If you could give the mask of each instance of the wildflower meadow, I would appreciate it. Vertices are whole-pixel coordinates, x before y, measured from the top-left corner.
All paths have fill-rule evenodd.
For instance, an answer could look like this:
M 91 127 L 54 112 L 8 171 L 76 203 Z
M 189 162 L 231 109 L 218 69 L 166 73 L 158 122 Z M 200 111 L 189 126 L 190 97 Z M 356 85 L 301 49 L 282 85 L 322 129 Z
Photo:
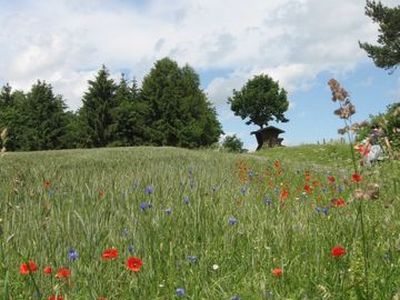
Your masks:
M 342 157 L 340 166 L 338 156 L 332 158 L 331 153 L 347 153 L 342 149 L 348 145 L 330 145 L 266 151 L 259 154 L 230 154 L 204 150 L 197 151 L 174 148 L 155 148 L 149 147 L 54 151 L 29 153 L 8 153 L 0 159 L 1 232 L 0 257 L 0 299 L 286 299 L 390 299 L 399 294 L 400 272 L 398 265 L 400 257 L 399 170 L 398 162 L 384 162 L 355 174 L 348 162 L 349 157 Z M 362 200 L 354 192 L 367 190 L 371 183 L 380 184 L 379 192 Z M 301 151 L 305 158 L 295 163 L 289 159 Z M 321 158 L 333 164 L 321 165 Z

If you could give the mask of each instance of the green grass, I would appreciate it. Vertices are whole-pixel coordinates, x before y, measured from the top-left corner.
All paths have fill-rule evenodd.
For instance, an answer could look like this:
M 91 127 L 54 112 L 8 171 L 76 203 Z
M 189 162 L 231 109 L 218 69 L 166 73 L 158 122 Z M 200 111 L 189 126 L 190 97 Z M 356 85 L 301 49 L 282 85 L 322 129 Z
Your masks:
M 352 159 L 349 144 L 337 144 L 315 145 L 310 145 L 306 145 L 290 147 L 284 147 L 265 149 L 256 153 L 256 155 L 263 156 L 273 160 L 277 159 L 282 160 L 290 164 L 299 165 L 325 167 L 340 168 L 352 167 Z
M 352 173 L 348 155 L 343 148 L 304 146 L 295 148 L 280 148 L 262 153 L 237 155 L 207 151 L 194 151 L 172 148 L 154 148 L 148 147 L 18 153 L 9 153 L 0 159 L 0 214 L 2 231 L 0 249 L 0 299 L 45 299 L 59 292 L 66 299 L 96 299 L 101 296 L 111 299 L 176 299 L 176 288 L 185 288 L 185 299 L 229 299 L 236 294 L 243 299 L 390 299 L 400 292 L 400 248 L 399 189 L 400 168 L 398 162 L 387 162 L 363 171 L 364 180 L 358 187 L 365 187 L 370 181 L 381 185 L 379 200 L 362 202 L 364 234 L 360 225 L 360 203 L 350 198 L 357 185 L 348 181 Z M 128 271 L 124 265 L 128 255 L 143 259 L 143 266 L 139 273 Z M 40 269 L 31 276 L 19 274 L 20 264 L 29 259 L 34 260 Z M 328 215 L 316 212 L 316 208 L 327 207 L 332 198 L 344 198 L 348 204 L 344 207 L 330 207 Z M 119 259 L 112 261 L 102 261 L 101 253 L 110 246 L 119 249 Z M 59 267 L 69 267 L 72 273 L 69 280 L 55 279 L 54 274 Z M 340 244 L 348 251 L 343 257 L 333 258 L 330 253 L 332 247 Z M 69 261 L 67 251 L 73 247 L 79 254 L 77 261 Z M 282 278 L 273 277 L 271 270 L 278 267 L 284 269 Z M 317 185 L 311 194 L 304 193 L 304 184 Z M 289 191 L 289 197 L 281 202 L 278 196 L 283 189 Z M 42 272 L 43 266 L 51 266 L 54 271 L 50 277 Z M 140 208 L 141 202 L 150 202 L 153 207 L 143 212 Z M 279 173 L 274 166 L 275 159 L 281 160 L 282 167 Z M 334 185 L 327 183 L 328 174 L 337 177 Z M 187 259 L 189 255 L 197 256 L 197 262 L 192 263 Z M 151 195 L 145 193 L 147 185 L 155 189 Z M 307 183 L 304 171 L 310 171 L 311 179 Z M 228 224 L 231 216 L 239 221 L 234 225 Z M 46 179 L 52 183 L 50 189 L 43 186 Z M 265 204 L 265 197 L 272 201 L 271 205 Z M 184 203 L 184 196 L 189 197 L 189 204 Z M 172 209 L 170 216 L 164 211 L 168 208 Z M 238 170 L 239 161 L 242 167 L 241 176 Z M 134 249 L 132 253 L 127 250 L 131 244 Z

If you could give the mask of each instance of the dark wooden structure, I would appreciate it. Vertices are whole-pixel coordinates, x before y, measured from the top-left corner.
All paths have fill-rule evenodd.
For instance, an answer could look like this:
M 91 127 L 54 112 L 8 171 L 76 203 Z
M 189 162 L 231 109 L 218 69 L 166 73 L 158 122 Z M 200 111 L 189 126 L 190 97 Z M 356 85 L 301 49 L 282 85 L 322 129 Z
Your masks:
M 258 144 L 256 151 L 260 150 L 261 148 L 266 147 L 270 148 L 278 146 L 282 146 L 282 144 L 283 138 L 279 138 L 279 134 L 286 132 L 282 130 L 273 126 L 269 126 L 256 131 L 251 132 L 251 134 L 255 134 Z

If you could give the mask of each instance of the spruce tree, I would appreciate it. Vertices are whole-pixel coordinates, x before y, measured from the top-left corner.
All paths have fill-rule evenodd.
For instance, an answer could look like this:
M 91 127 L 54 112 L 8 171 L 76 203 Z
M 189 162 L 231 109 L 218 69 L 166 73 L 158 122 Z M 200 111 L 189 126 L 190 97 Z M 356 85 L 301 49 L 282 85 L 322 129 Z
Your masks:
M 82 124 L 82 130 L 84 133 L 84 143 L 90 147 L 103 147 L 112 142 L 112 130 L 111 126 L 113 122 L 112 111 L 116 106 L 115 99 L 116 86 L 113 80 L 109 78 L 109 73 L 104 64 L 96 76 L 95 80 L 89 80 L 88 82 L 89 86 L 83 97 L 83 105 L 80 110 L 79 113 Z
M 0 110 L 3 109 L 4 109 L 12 105 L 12 94 L 11 96 L 12 89 L 11 87 L 8 83 L 2 87 L 0 94 Z
M 66 132 L 66 120 L 64 111 L 66 106 L 61 96 L 57 95 L 54 95 L 51 85 L 43 81 L 38 80 L 32 87 L 30 91 L 26 96 L 25 105 L 18 108 L 26 120 L 26 134 L 24 134 L 24 148 L 31 150 L 41 150 L 58 149 L 62 148 L 61 138 Z
M 144 123 L 145 107 L 143 102 L 139 98 L 139 93 L 135 79 L 130 87 L 124 75 L 123 73 L 115 94 L 115 100 L 116 106 L 112 112 L 113 122 L 112 126 L 113 146 L 130 146 L 144 144 L 144 130 L 145 132 Z

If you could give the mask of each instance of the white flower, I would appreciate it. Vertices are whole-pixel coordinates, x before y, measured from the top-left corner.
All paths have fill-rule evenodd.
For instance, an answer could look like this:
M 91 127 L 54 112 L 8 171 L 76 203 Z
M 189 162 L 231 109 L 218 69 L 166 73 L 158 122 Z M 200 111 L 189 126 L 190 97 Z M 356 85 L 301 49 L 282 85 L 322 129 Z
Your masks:
M 219 265 L 215 264 L 212 266 L 212 269 L 216 271 L 217 270 L 219 269 Z

